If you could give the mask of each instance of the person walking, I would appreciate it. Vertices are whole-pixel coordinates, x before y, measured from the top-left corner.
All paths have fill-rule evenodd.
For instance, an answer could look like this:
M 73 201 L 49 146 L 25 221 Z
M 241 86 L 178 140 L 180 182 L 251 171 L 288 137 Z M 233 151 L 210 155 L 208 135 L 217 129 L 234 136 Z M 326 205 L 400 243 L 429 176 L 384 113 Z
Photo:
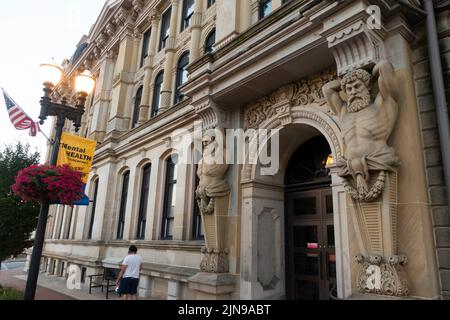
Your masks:
M 121 266 L 121 270 L 116 281 L 116 285 L 119 287 L 118 292 L 121 296 L 123 300 L 137 300 L 137 290 L 139 282 L 140 273 L 142 269 L 142 257 L 137 254 L 137 249 L 133 244 L 129 249 L 128 255 L 125 257 Z

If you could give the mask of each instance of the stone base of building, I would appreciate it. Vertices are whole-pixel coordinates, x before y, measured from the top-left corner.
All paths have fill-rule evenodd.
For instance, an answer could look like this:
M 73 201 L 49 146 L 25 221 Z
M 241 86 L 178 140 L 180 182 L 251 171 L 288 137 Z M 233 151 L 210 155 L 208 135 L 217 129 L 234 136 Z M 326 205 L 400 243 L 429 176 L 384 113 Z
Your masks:
M 200 273 L 188 279 L 188 299 L 207 300 L 231 300 L 231 295 L 235 289 L 235 276 L 228 274 Z

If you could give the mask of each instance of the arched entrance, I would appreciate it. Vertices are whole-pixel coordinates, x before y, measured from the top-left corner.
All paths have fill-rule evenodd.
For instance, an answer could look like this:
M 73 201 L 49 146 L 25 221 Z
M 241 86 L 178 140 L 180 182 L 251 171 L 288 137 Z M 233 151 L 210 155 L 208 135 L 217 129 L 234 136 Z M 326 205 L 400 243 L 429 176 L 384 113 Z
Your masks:
M 286 270 L 295 270 L 294 249 L 286 243 L 287 199 L 288 191 L 295 193 L 295 188 L 303 185 L 292 182 L 286 183 L 285 178 L 289 169 L 289 163 L 294 163 L 296 150 L 312 139 L 319 139 L 326 148 L 323 152 L 303 151 L 305 156 L 320 155 L 326 160 L 330 154 L 336 159 L 342 158 L 340 130 L 330 114 L 321 111 L 319 106 L 290 106 L 283 109 L 278 108 L 276 116 L 270 117 L 258 124 L 259 128 L 274 129 L 279 130 L 279 172 L 273 176 L 262 175 L 261 164 L 252 165 L 250 162 L 243 166 L 241 173 L 241 201 L 240 268 L 241 272 L 240 283 L 240 299 L 294 299 L 295 276 Z M 333 214 L 326 214 L 325 225 L 334 226 L 335 246 L 335 258 L 330 250 L 328 257 L 336 269 L 336 297 L 347 298 L 352 294 L 352 284 L 350 258 L 356 251 L 349 247 L 354 236 L 347 213 L 347 195 L 342 180 L 338 175 L 336 167 L 332 164 L 330 176 L 324 175 L 322 181 L 328 189 L 316 202 L 326 211 L 327 203 L 330 212 L 331 202 Z M 309 190 L 300 188 L 299 192 L 316 191 L 317 184 L 309 183 Z M 324 298 L 328 300 L 328 290 L 323 289 Z M 307 220 L 299 222 L 308 225 Z M 302 297 L 312 300 L 314 297 Z M 290 238 L 294 241 L 292 231 Z M 314 220 L 308 222 L 311 226 Z
M 325 300 L 330 299 L 330 293 L 336 289 L 336 262 L 333 199 L 331 185 L 332 181 L 330 170 L 325 167 L 332 162 L 330 145 L 322 134 L 303 142 L 290 158 L 285 174 L 285 226 L 286 278 L 286 293 L 288 299 L 313 300 Z

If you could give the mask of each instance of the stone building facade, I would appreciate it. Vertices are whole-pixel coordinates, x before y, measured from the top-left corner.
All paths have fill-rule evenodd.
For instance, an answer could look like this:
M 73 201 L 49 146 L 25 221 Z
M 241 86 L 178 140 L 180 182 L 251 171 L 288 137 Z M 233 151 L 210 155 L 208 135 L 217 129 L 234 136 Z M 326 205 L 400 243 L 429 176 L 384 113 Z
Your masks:
M 83 37 L 74 56 L 64 64 L 68 80 L 84 69 L 91 69 L 97 80 L 96 90 L 88 100 L 80 135 L 96 140 L 98 145 L 87 191 L 92 203 L 87 207 L 53 206 L 49 217 L 41 271 L 65 277 L 69 265 L 79 265 L 83 277 L 117 267 L 132 243 L 137 246 L 144 262 L 138 294 L 167 299 L 348 299 L 364 293 L 382 299 L 393 296 L 429 299 L 448 298 L 448 214 L 430 85 L 422 17 L 413 9 L 420 1 L 353 1 L 127 0 L 108 1 L 88 35 Z M 279 169 L 267 176 L 265 163 L 250 161 L 261 154 L 244 153 L 244 163 L 205 164 L 205 150 L 218 141 L 204 134 L 213 129 L 223 133 L 228 129 L 240 129 L 245 133 L 266 129 L 276 133 L 261 144 L 279 147 Z M 204 148 L 189 147 L 189 159 L 202 158 L 202 162 L 177 163 L 172 156 L 182 136 L 176 132 L 194 133 L 199 125 Z M 448 7 L 443 1 L 438 9 L 444 64 L 448 67 Z M 54 90 L 54 98 L 71 98 L 72 91 L 70 81 Z M 366 94 L 361 105 L 351 103 Z

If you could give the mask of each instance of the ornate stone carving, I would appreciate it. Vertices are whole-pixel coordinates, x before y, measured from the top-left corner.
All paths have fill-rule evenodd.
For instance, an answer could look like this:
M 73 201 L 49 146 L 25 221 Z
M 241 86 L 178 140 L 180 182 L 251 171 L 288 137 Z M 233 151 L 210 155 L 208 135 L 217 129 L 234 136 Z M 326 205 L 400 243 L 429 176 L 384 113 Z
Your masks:
M 205 272 L 222 273 L 228 272 L 228 250 L 226 244 L 227 222 L 230 189 L 227 182 L 224 177 L 229 167 L 225 162 L 225 152 L 212 134 L 206 132 L 202 138 L 203 146 L 202 160 L 199 161 L 197 174 L 199 178 L 199 185 L 195 193 L 196 199 L 201 213 L 205 236 L 206 248 L 202 251 L 204 255 L 201 265 L 201 270 Z
M 209 215 L 214 214 L 215 208 L 215 199 L 218 197 L 223 197 L 229 195 L 230 191 L 229 187 L 224 178 L 224 176 L 230 165 L 223 163 L 224 164 L 215 163 L 215 152 L 223 152 L 223 150 L 216 150 L 219 146 L 215 140 L 215 137 L 205 134 L 202 140 L 203 142 L 203 156 L 198 165 L 198 169 L 197 174 L 199 178 L 199 185 L 196 191 L 196 197 L 199 208 L 202 215 Z
M 349 209 L 357 232 L 359 246 L 362 253 L 356 259 L 363 266 L 358 278 L 358 287 L 362 292 L 401 296 L 408 294 L 408 284 L 403 274 L 402 266 L 406 263 L 406 257 L 397 256 L 397 169 L 399 162 L 394 150 L 387 143 L 398 117 L 398 105 L 397 101 L 398 87 L 396 76 L 390 63 L 382 60 L 374 68 L 372 74 L 362 69 L 351 71 L 340 80 L 331 81 L 324 86 L 323 91 L 331 109 L 339 118 L 343 143 L 343 157 L 338 159 L 336 165 L 339 174 L 345 181 L 345 187 L 353 204 Z M 372 83 L 378 84 L 379 92 L 374 100 L 371 94 Z
M 115 35 L 116 29 L 116 25 L 112 22 L 111 21 L 106 25 L 105 30 L 106 34 L 110 37 L 113 37 Z
M 377 61 L 380 61 L 384 56 L 384 52 L 383 43 L 381 37 L 373 30 L 368 30 L 366 21 L 360 20 L 349 26 L 336 32 L 327 38 L 328 44 L 335 58 L 338 70 L 338 74 L 342 75 L 352 70 L 373 64 Z
M 360 291 L 364 293 L 371 293 L 392 296 L 407 296 L 409 291 L 407 281 L 403 271 L 403 267 L 407 261 L 406 255 L 396 255 L 390 256 L 385 262 L 379 255 L 369 256 L 366 260 L 363 256 L 359 255 L 355 258 L 357 262 L 362 265 L 362 269 L 359 274 L 357 280 L 357 286 Z
M 386 171 L 392 172 L 394 167 L 400 165 L 394 149 L 388 146 L 387 142 L 392 132 L 398 116 L 397 92 L 398 88 L 397 81 L 391 64 L 385 60 L 376 65 L 373 71 L 373 78 L 378 81 L 380 91 L 374 101 L 371 96 L 371 88 L 372 76 L 367 71 L 360 69 L 350 72 L 341 80 L 331 81 L 324 86 L 323 91 L 330 107 L 335 114 L 340 118 L 344 148 L 344 157 L 338 160 L 337 165 L 341 170 L 339 175 L 347 180 L 346 188 L 355 200 L 366 201 L 374 201 L 380 196 L 383 190 Z M 373 174 L 379 175 L 371 187 L 369 183 Z M 344 91 L 346 99 L 341 98 L 340 90 Z
M 129 12 L 128 11 L 128 10 L 122 7 L 121 7 L 114 17 L 114 23 L 118 26 L 120 27 L 124 26 L 128 19 Z
M 220 108 L 220 107 L 210 100 L 208 100 L 198 104 L 195 107 L 195 112 L 201 117 L 202 121 L 203 129 L 205 130 L 212 129 L 218 127 L 228 128 L 230 126 L 228 116 L 229 115 Z
M 227 248 L 222 250 L 216 248 L 210 249 L 212 248 L 202 247 L 202 253 L 204 256 L 201 263 L 200 267 L 202 272 L 213 273 L 229 273 L 229 261 L 228 257 L 229 255 L 229 251 Z
M 144 6 L 144 4 L 142 0 L 133 0 L 132 3 L 133 8 L 134 12 L 138 15 L 141 13 Z
M 263 122 L 287 110 L 278 108 L 282 105 L 299 106 L 304 106 L 312 104 L 316 104 L 324 110 L 329 110 L 325 107 L 326 101 L 322 92 L 322 88 L 325 83 L 336 78 L 336 74 L 331 71 L 327 71 L 318 76 L 308 79 L 304 79 L 298 82 L 287 85 L 279 89 L 268 96 L 257 101 L 248 107 L 245 116 L 245 122 L 247 128 L 257 129 Z

